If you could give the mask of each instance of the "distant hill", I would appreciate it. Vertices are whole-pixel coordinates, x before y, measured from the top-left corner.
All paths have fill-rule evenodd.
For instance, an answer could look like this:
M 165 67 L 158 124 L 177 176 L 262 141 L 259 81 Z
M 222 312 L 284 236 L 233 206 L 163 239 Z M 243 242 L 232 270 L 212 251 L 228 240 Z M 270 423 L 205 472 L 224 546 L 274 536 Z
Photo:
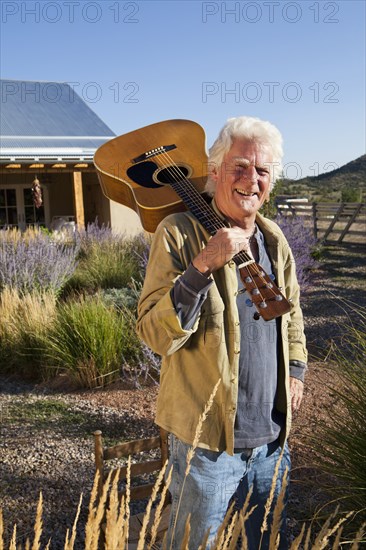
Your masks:
M 366 202 L 366 154 L 334 170 L 314 176 L 295 180 L 285 179 L 281 181 L 279 193 L 292 195 L 303 196 L 316 201 L 329 201 Z

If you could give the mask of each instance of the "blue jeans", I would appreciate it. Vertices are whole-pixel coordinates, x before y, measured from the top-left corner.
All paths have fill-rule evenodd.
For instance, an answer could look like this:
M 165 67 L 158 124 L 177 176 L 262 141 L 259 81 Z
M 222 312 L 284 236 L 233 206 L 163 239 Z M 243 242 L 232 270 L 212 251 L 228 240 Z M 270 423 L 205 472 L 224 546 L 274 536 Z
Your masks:
M 248 508 L 258 505 L 245 524 L 249 550 L 268 550 L 272 516 L 272 512 L 268 517 L 268 530 L 264 533 L 262 543 L 260 529 L 263 521 L 265 505 L 269 495 L 276 464 L 281 452 L 278 441 L 252 449 L 243 449 L 231 456 L 224 452 L 215 452 L 200 448 L 196 449 L 189 474 L 184 483 L 186 467 L 186 456 L 190 446 L 184 443 L 174 436 L 171 436 L 170 466 L 174 467 L 170 490 L 172 497 L 172 506 L 166 549 L 180 550 L 187 518 L 190 513 L 190 537 L 189 550 L 197 550 L 202 542 L 206 531 L 211 528 L 207 548 L 212 544 L 229 506 L 234 500 L 236 509 L 241 509 L 249 489 L 253 485 L 253 492 Z M 290 467 L 290 458 L 288 448 L 286 443 L 276 483 L 274 500 L 271 513 L 277 500 L 286 466 Z M 284 509 L 280 534 L 280 543 L 279 548 L 283 550 L 287 548 L 286 533 L 286 518 Z

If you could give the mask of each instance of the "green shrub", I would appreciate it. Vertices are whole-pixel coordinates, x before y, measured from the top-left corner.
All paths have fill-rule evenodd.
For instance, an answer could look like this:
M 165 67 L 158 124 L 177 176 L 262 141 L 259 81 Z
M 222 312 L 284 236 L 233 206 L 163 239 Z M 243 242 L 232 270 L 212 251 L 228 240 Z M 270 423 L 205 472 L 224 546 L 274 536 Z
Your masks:
M 93 387 L 102 386 L 118 378 L 123 362 L 133 356 L 136 351 L 137 339 L 129 318 L 103 302 L 100 296 L 81 298 L 60 304 L 54 330 L 49 333 L 46 340 L 48 351 L 48 362 L 51 368 L 66 370 L 72 379 L 82 387 Z
M 346 333 L 338 344 L 334 353 L 336 365 L 331 389 L 337 400 L 337 406 L 333 408 L 329 422 L 320 424 L 315 442 L 316 460 L 320 469 L 331 475 L 331 482 L 327 483 L 325 488 L 332 498 L 340 502 L 342 510 L 351 510 L 355 512 L 352 524 L 356 530 L 361 522 L 366 520 L 366 407 L 365 403 L 366 387 L 366 370 L 365 366 L 366 336 L 365 324 L 366 314 L 366 308 L 352 306 L 350 312 L 354 322 L 346 327 Z
M 141 268 L 141 258 L 147 245 L 146 241 L 141 235 L 133 238 L 115 234 L 105 228 L 97 229 L 93 226 L 89 226 L 87 231 L 80 236 L 80 254 L 78 267 L 66 286 L 65 295 L 74 290 L 92 293 L 99 289 L 121 288 L 128 287 L 132 279 L 142 282 L 143 272 Z

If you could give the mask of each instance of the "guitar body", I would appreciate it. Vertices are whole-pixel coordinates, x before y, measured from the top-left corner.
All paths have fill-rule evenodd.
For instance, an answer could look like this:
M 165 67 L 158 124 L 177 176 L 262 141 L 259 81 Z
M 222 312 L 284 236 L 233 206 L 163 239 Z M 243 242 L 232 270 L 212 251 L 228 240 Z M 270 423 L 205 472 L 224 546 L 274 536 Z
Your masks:
M 207 159 L 204 130 L 199 124 L 188 120 L 178 119 L 156 123 L 115 138 L 102 145 L 95 153 L 94 161 L 103 192 L 108 198 L 133 209 L 137 212 L 146 231 L 154 232 L 158 224 L 169 214 L 186 210 L 186 206 L 169 184 L 170 172 L 178 168 L 200 193 L 202 193 L 207 179 Z M 163 155 L 158 152 L 160 147 L 164 148 Z

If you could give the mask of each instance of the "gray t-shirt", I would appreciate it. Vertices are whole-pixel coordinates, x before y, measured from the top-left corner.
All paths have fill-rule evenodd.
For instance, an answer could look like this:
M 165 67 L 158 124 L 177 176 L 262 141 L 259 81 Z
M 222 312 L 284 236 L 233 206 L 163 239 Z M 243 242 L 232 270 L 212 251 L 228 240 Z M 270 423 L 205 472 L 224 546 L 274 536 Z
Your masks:
M 276 410 L 274 405 L 277 387 L 278 357 L 278 350 L 279 340 L 276 320 L 266 321 L 261 317 L 257 320 L 253 318 L 256 308 L 250 305 L 250 295 L 245 290 L 237 269 L 239 293 L 237 297 L 240 325 L 241 339 L 239 365 L 238 400 L 237 415 L 235 421 L 235 448 L 254 448 L 275 441 L 285 423 L 285 417 Z M 267 252 L 263 235 L 257 227 L 255 237 L 258 245 L 259 263 L 268 275 L 272 274 L 272 265 Z

